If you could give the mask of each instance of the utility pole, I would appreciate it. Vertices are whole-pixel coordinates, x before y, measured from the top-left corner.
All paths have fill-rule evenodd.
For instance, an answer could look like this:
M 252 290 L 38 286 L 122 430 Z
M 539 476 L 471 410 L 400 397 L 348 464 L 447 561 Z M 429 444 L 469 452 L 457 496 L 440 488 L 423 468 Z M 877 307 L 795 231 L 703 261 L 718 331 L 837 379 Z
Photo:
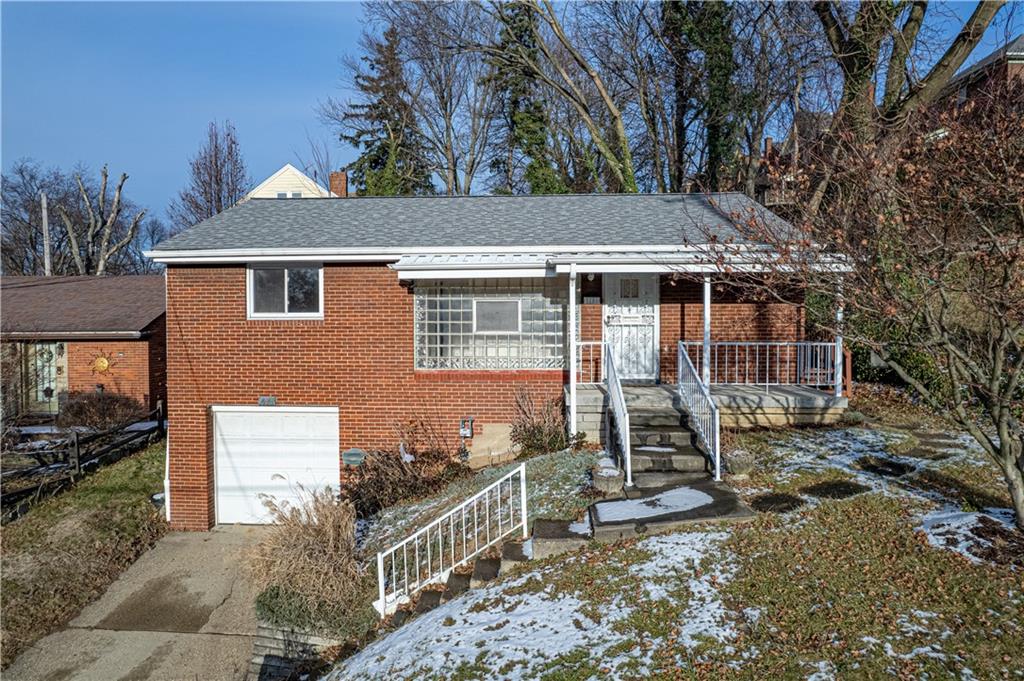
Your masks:
M 48 216 L 47 197 L 44 191 L 40 191 L 43 238 L 44 260 L 44 276 L 51 276 L 51 255 L 50 234 L 48 222 Z

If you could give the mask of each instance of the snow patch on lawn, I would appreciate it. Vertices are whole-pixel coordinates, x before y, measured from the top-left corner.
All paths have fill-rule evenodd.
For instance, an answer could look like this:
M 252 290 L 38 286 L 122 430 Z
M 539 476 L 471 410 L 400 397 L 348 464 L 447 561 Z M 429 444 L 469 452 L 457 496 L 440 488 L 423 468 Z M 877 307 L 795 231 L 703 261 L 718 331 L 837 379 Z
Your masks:
M 991 546 L 991 542 L 972 532 L 983 516 L 996 521 L 1011 531 L 1015 530 L 1014 515 L 1012 509 L 988 507 L 982 512 L 963 511 L 958 507 L 948 504 L 921 516 L 921 524 L 916 528 L 923 533 L 932 546 L 957 552 L 976 564 L 984 562 L 970 551 L 972 547 Z
M 986 508 L 979 512 L 965 512 L 940 492 L 917 488 L 907 482 L 924 469 L 940 470 L 951 462 L 966 462 L 976 465 L 988 465 L 979 459 L 980 448 L 970 435 L 962 433 L 950 436 L 948 445 L 932 445 L 937 449 L 951 454 L 949 458 L 938 460 L 921 459 L 891 454 L 885 446 L 905 439 L 905 434 L 854 427 L 828 430 L 796 432 L 773 446 L 777 479 L 782 483 L 792 480 L 802 473 L 838 470 L 877 493 L 903 498 L 911 498 L 936 505 L 935 509 L 921 515 L 918 530 L 923 532 L 932 546 L 957 552 L 976 563 L 984 562 L 970 552 L 970 547 L 987 546 L 991 543 L 972 532 L 982 517 L 987 517 L 1013 529 L 1013 511 L 1007 508 Z M 890 463 L 906 468 L 907 474 L 896 476 L 888 476 L 862 469 L 859 464 L 867 456 L 882 464 Z M 823 501 L 810 495 L 801 494 L 807 505 L 796 511 L 798 513 Z
M 590 659 L 603 659 L 611 647 L 627 644 L 629 649 L 601 664 L 613 673 L 624 663 L 641 666 L 629 671 L 643 675 L 655 646 L 640 646 L 622 623 L 645 604 L 632 607 L 621 597 L 601 608 L 598 622 L 583 614 L 588 611 L 585 593 L 556 592 L 550 582 L 540 591 L 529 590 L 529 582 L 565 570 L 580 557 L 571 557 L 559 565 L 527 572 L 509 580 L 467 593 L 415 619 L 398 630 L 370 644 L 354 656 L 340 663 L 325 678 L 329 681 L 346 679 L 417 678 L 426 674 L 450 676 L 462 665 L 485 664 L 488 678 L 517 679 L 537 678 L 540 666 L 580 649 L 586 650 Z M 687 647 L 702 639 L 728 640 L 737 634 L 718 596 L 717 586 L 732 574 L 729 567 L 702 574 L 698 566 L 728 537 L 728 532 L 687 532 L 671 535 L 649 537 L 637 543 L 636 548 L 651 553 L 650 558 L 630 566 L 629 571 L 650 601 L 673 599 L 684 583 L 692 594 L 679 624 L 685 633 L 677 640 Z
M 599 520 L 603 522 L 613 522 L 654 517 L 677 512 L 682 512 L 713 503 L 713 498 L 704 492 L 687 487 L 679 487 L 646 498 L 598 503 L 595 507 Z

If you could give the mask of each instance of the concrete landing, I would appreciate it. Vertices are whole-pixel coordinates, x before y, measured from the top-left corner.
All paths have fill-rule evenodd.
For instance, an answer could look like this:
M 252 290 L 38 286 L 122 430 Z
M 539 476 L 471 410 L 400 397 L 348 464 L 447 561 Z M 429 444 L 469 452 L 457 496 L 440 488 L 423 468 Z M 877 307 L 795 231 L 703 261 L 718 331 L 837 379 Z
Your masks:
M 673 531 L 697 522 L 718 521 L 738 521 L 753 518 L 755 513 L 741 501 L 735 491 L 726 484 L 709 480 L 700 480 L 681 486 L 632 491 L 627 499 L 596 502 L 589 509 L 594 539 L 601 541 L 614 541 L 646 534 Z

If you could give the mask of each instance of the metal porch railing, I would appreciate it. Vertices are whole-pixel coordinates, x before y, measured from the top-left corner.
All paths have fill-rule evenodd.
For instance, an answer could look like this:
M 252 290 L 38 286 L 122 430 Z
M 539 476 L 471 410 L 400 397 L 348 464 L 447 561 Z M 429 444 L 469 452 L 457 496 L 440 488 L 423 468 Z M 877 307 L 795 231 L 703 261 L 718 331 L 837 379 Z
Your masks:
M 525 463 L 521 465 L 407 538 L 377 554 L 378 598 L 373 604 L 382 617 L 394 612 L 400 604 L 408 602 L 413 594 L 429 584 L 443 583 L 454 568 L 468 564 L 471 559 L 517 530 L 521 530 L 524 540 L 528 535 L 526 479 Z
M 820 388 L 834 385 L 837 377 L 836 364 L 837 345 L 833 342 L 719 342 L 710 343 L 707 373 L 710 378 L 709 384 L 761 385 L 766 387 L 776 385 L 796 385 Z M 705 376 L 704 346 L 701 341 L 680 342 L 699 376 Z

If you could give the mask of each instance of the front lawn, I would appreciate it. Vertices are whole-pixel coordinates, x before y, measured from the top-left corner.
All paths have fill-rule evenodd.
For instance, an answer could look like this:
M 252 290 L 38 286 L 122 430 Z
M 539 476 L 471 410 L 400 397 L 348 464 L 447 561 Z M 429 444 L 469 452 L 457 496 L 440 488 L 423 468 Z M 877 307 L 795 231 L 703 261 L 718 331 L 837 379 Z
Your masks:
M 517 462 L 482 470 L 468 477 L 456 479 L 440 491 L 418 499 L 412 499 L 384 509 L 373 517 L 358 521 L 357 540 L 363 568 L 358 579 L 347 585 L 347 590 L 363 607 L 340 607 L 325 600 L 314 607 L 298 598 L 288 584 L 273 584 L 258 595 L 256 603 L 257 614 L 263 620 L 275 626 L 310 630 L 322 635 L 358 644 L 372 637 L 380 620 L 371 604 L 376 595 L 375 557 L 377 552 L 405 538 L 444 514 L 458 504 L 502 477 L 521 464 Z M 525 461 L 529 518 L 556 518 L 576 520 L 593 499 L 588 494 L 590 469 L 598 459 L 596 453 L 564 451 L 530 458 Z
M 93 600 L 166 531 L 162 514 L 151 503 L 151 495 L 162 490 L 165 446 L 161 441 L 140 452 L 100 469 L 63 494 L 35 505 L 25 516 L 4 526 L 0 532 L 0 548 L 3 558 L 2 591 L 2 663 L 5 667 L 23 650 L 42 637 L 67 623 L 87 604 Z
M 476 679 L 505 678 L 581 679 L 594 678 L 819 679 L 846 678 L 1024 678 L 1024 538 L 1012 528 L 990 464 L 966 437 L 921 433 L 915 445 L 902 430 L 842 427 L 742 435 L 739 443 L 760 453 L 755 474 L 738 488 L 748 503 L 774 496 L 788 498 L 790 504 L 765 504 L 755 520 L 745 525 L 696 527 L 691 531 L 604 546 L 593 545 L 573 554 L 527 565 L 489 587 L 468 593 L 414 620 L 339 664 L 330 678 Z

